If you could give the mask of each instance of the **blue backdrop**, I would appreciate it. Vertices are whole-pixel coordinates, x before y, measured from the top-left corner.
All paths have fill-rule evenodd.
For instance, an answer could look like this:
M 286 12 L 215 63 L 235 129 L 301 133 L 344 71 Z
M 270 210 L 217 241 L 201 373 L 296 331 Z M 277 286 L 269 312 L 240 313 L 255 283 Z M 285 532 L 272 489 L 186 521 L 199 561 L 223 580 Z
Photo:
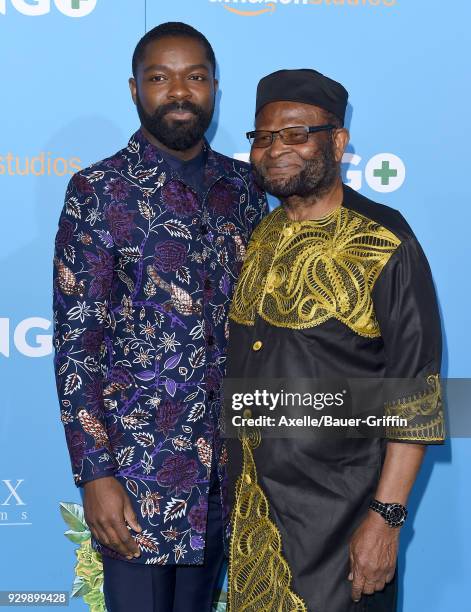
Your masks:
M 146 0 L 6 0 L 0 0 L 0 49 L 2 61 L 2 88 L 0 122 L 0 247 L 1 269 L 0 310 L 0 535 L 2 552 L 0 590 L 70 590 L 74 579 L 75 545 L 62 535 L 67 527 L 59 511 L 60 502 L 82 503 L 73 482 L 53 380 L 51 333 L 52 247 L 67 180 L 73 172 L 122 148 L 139 123 L 127 86 L 134 46 L 146 30 L 163 21 L 184 21 L 201 30 L 213 44 L 217 56 L 220 85 L 217 109 L 210 133 L 212 146 L 225 154 L 243 156 L 248 153 L 244 132 L 251 128 L 256 84 L 261 76 L 280 68 L 313 67 L 344 83 L 350 93 L 348 120 L 352 138 L 344 164 L 345 180 L 367 196 L 399 209 L 412 225 L 431 263 L 440 303 L 445 337 L 443 377 L 470 377 L 469 330 L 465 325 L 470 288 L 464 264 L 471 254 L 467 140 L 463 128 L 466 101 L 470 98 L 467 45 L 471 5 L 465 0 Z M 471 445 L 468 439 L 452 439 L 444 447 L 430 448 L 411 500 L 412 516 L 401 536 L 401 611 L 440 612 L 469 609 L 469 508 L 471 496 L 466 470 L 471 461 Z M 71 599 L 71 610 L 88 609 L 82 598 Z

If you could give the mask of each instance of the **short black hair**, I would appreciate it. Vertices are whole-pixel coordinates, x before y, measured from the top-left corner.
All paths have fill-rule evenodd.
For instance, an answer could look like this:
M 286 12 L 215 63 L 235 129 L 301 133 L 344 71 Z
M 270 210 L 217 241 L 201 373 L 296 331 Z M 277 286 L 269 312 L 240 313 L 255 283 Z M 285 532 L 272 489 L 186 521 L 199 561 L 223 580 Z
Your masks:
M 216 61 L 213 49 L 206 37 L 200 32 L 191 26 L 182 22 L 166 22 L 155 27 L 147 32 L 139 41 L 134 51 L 132 59 L 132 72 L 135 79 L 136 77 L 138 64 L 142 61 L 148 44 L 157 40 L 167 37 L 185 37 L 194 39 L 200 42 L 205 50 L 207 58 L 213 69 L 213 76 L 215 76 L 216 68 Z

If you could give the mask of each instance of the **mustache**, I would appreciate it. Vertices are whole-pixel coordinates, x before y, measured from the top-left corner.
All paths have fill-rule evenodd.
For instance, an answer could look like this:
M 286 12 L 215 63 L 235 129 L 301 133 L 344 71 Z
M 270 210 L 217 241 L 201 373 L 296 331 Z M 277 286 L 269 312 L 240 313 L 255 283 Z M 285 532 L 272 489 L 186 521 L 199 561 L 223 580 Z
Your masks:
M 184 101 L 180 102 L 172 102 L 162 105 L 155 111 L 154 116 L 160 118 L 166 114 L 173 111 L 177 111 L 192 112 L 195 116 L 199 116 L 203 113 L 203 109 L 199 106 L 189 101 Z

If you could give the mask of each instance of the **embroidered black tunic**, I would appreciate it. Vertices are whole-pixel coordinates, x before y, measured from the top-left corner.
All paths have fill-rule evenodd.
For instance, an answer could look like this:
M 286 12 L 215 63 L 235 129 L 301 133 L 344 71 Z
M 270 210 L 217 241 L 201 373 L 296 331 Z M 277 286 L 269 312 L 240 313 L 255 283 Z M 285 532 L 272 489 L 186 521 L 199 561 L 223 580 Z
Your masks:
M 418 398 L 405 397 L 389 410 L 391 414 L 410 416 L 408 428 L 390 427 L 385 437 L 332 439 L 288 438 L 264 439 L 256 428 L 240 440 L 229 441 L 230 490 L 233 497 L 232 534 L 230 554 L 229 596 L 230 610 L 307 610 L 317 612 L 349 612 L 357 609 L 350 596 L 348 542 L 363 518 L 378 484 L 388 439 L 410 443 L 438 443 L 444 439 L 443 411 L 440 396 L 441 329 L 435 293 L 428 261 L 411 229 L 399 211 L 371 201 L 345 186 L 343 204 L 323 219 L 291 222 L 281 206 L 268 215 L 253 232 L 230 311 L 228 377 L 305 378 L 330 379 L 338 377 L 420 379 L 423 391 Z M 370 596 L 370 609 L 375 610 L 375 596 Z

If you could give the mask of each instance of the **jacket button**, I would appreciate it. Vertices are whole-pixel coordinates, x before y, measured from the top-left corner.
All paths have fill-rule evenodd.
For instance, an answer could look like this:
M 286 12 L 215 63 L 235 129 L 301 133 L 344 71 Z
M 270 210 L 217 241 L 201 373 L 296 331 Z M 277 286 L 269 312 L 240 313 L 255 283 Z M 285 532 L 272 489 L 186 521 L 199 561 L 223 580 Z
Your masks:
M 262 348 L 263 344 L 260 340 L 258 340 L 254 342 L 252 348 L 254 351 L 258 351 Z
M 289 237 L 292 236 L 293 232 L 293 228 L 289 226 L 283 230 L 283 233 L 285 237 Z

